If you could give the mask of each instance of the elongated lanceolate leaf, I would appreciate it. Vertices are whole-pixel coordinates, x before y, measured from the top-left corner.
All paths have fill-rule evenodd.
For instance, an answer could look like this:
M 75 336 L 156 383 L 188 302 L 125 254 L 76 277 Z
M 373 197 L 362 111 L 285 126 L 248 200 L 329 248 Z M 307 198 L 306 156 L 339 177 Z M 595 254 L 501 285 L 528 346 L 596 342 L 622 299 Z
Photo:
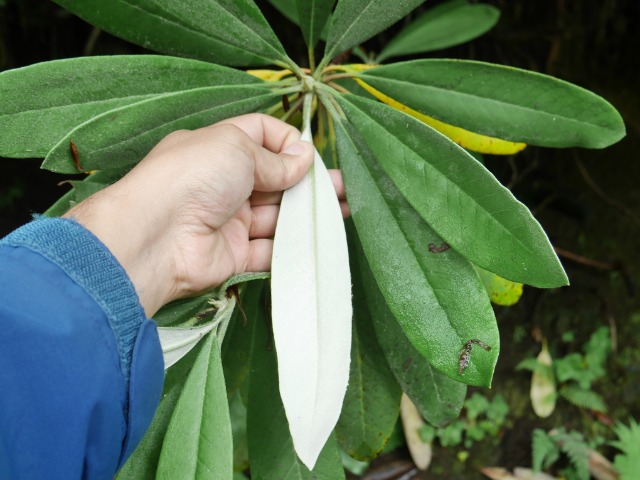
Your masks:
M 466 385 L 445 375 L 432 367 L 426 358 L 416 350 L 404 333 L 400 325 L 389 309 L 379 288 L 376 283 L 358 240 L 350 231 L 350 237 L 357 246 L 357 258 L 358 268 L 354 270 L 354 284 L 362 283 L 377 339 L 391 370 L 402 389 L 409 397 L 427 421 L 437 427 L 442 427 L 459 417 L 467 391 Z
M 204 34 L 209 38 L 214 39 L 254 55 L 269 62 L 290 62 L 280 42 L 253 0 L 182 0 L 178 2 L 171 0 L 155 0 L 156 4 L 163 10 L 175 18 L 181 23 Z
M 221 351 L 227 394 L 229 398 L 233 397 L 244 384 L 250 374 L 250 360 L 252 336 L 255 325 L 259 322 L 266 322 L 265 313 L 265 300 L 263 296 L 264 282 L 249 282 L 242 290 L 240 302 L 245 316 L 239 313 L 239 308 L 236 308 L 236 313 L 225 336 Z
M 171 480 L 179 478 L 231 478 L 233 462 L 233 444 L 226 392 L 217 337 L 211 333 L 199 354 L 190 373 L 174 412 L 165 437 L 159 461 L 156 478 Z
M 350 456 L 361 461 L 372 460 L 382 451 L 393 431 L 397 421 L 401 390 L 387 364 L 383 353 L 377 341 L 365 297 L 362 284 L 358 281 L 357 268 L 352 248 L 350 254 L 354 283 L 354 316 L 351 355 L 350 378 L 340 418 L 336 427 L 336 435 L 341 446 Z
M 338 419 L 348 382 L 351 339 L 351 285 L 346 237 L 338 200 L 324 163 L 316 151 L 313 167 L 301 182 L 284 193 L 276 229 L 272 263 L 272 322 L 278 361 L 280 391 L 296 451 L 304 464 L 311 469 Z M 311 141 L 311 133 L 308 127 L 303 133 L 303 140 Z
M 366 70 L 359 74 L 367 83 L 398 101 L 439 120 L 485 135 L 535 145 L 554 147 L 580 146 L 590 148 L 603 148 L 620 140 L 625 134 L 625 127 L 619 114 L 606 100 L 582 88 L 552 77 L 515 68 L 473 61 L 429 59 L 398 63 Z
M 395 23 L 421 4 L 425 0 L 398 0 L 394 1 L 382 0 L 339 0 L 332 18 L 329 30 L 325 52 L 325 57 L 329 60 L 342 52 L 367 40 Z
M 257 322 L 254 331 L 251 360 L 251 369 L 247 421 L 248 445 L 252 479 L 261 480 L 340 480 L 345 478 L 340 458 L 339 450 L 334 434 L 329 437 L 312 471 L 309 470 L 297 456 L 288 426 L 284 408 L 278 390 L 278 368 L 276 362 L 276 354 L 273 348 L 273 339 L 269 336 L 266 322 Z
M 526 207 L 515 199 L 512 194 L 497 181 L 493 175 L 465 151 L 431 128 L 415 119 L 382 104 L 351 95 L 339 95 L 338 100 L 352 127 L 366 143 L 382 168 L 409 203 L 451 247 L 472 262 L 507 279 L 540 287 L 559 287 L 569 282 L 543 230 Z
M 237 21 L 245 15 L 241 15 L 233 21 L 228 21 L 228 15 L 219 12 L 234 1 L 225 2 L 212 0 L 197 2 L 175 2 L 171 0 L 111 0 L 107 2 L 100 0 L 54 0 L 59 4 L 84 20 L 117 36 L 152 50 L 171 55 L 191 57 L 222 64 L 240 66 L 272 63 L 270 57 L 274 49 L 267 49 L 260 34 L 266 35 L 266 23 L 255 6 L 246 0 L 237 3 L 237 7 L 231 7 L 246 13 L 246 27 L 238 31 Z M 208 23 L 210 27 L 203 29 L 200 23 Z M 244 45 L 239 44 L 243 39 L 247 40 Z M 276 39 L 274 47 L 280 45 Z M 241 36 L 233 38 L 233 34 Z
M 527 144 L 508 141 L 471 132 L 452 125 L 450 125 L 423 114 L 403 104 L 375 89 L 361 79 L 355 78 L 356 82 L 367 92 L 377 99 L 394 108 L 410 115 L 440 132 L 465 149 L 481 153 L 499 155 L 512 155 L 524 149 Z
M 331 12 L 336 0 L 296 0 L 299 23 L 303 33 L 305 41 L 310 48 L 314 48 L 326 23 L 331 14 Z
M 197 358 L 200 350 L 197 346 L 192 350 L 176 365 L 170 370 L 166 372 L 161 401 L 157 409 L 152 422 L 141 442 L 116 476 L 116 480 L 156 480 L 156 472 L 164 439 L 174 411 L 188 377 L 189 373 Z
M 452 0 L 428 10 L 405 28 L 388 43 L 377 57 L 377 62 L 381 63 L 388 58 L 401 55 L 409 55 L 447 48 L 469 41 L 483 34 L 494 26 L 499 19 L 500 11 L 491 5 L 479 4 L 472 4 L 467 0 Z
M 74 142 L 78 153 L 81 166 L 86 170 L 97 169 L 104 170 L 136 165 L 163 137 L 176 130 L 183 129 L 194 129 L 210 125 L 229 117 L 260 110 L 280 96 L 261 86 L 238 86 L 206 87 L 158 96 L 147 100 L 106 112 L 84 123 L 67 134 L 48 154 L 43 164 L 43 168 L 62 173 L 77 173 L 69 148 L 70 142 Z
M 213 320 L 204 325 L 190 328 L 170 327 L 158 327 L 158 333 L 163 353 L 165 370 L 169 368 L 189 352 L 206 335 L 220 325 L 223 321 L 228 320 L 232 313 L 236 303 L 233 297 L 229 298 L 225 297 L 220 301 L 216 303 L 217 311 Z
M 420 217 L 406 201 L 379 165 L 368 147 L 350 126 L 336 122 L 336 137 L 339 156 L 351 212 L 366 257 L 384 298 L 413 346 L 437 369 L 456 380 L 475 385 L 489 386 L 499 351 L 499 337 L 495 318 L 484 288 L 471 264 L 451 248 L 440 251 L 443 241 Z M 460 374 L 459 353 L 470 339 L 477 339 L 491 346 L 491 352 L 474 351 L 466 369 Z M 384 312 L 381 305 L 370 311 L 374 318 Z M 368 302 L 377 301 L 369 296 L 374 290 L 365 287 Z
M 161 94 L 214 85 L 245 84 L 260 83 L 258 79 L 239 71 L 195 60 L 149 55 L 115 56 L 89 57 L 51 61 L 0 73 L 0 155 L 11 157 L 43 157 L 68 131 L 95 116 L 112 109 L 137 102 Z
M 297 0 L 269 0 L 269 4 L 270 3 L 284 16 L 290 21 L 298 26 L 299 24 L 297 6 Z

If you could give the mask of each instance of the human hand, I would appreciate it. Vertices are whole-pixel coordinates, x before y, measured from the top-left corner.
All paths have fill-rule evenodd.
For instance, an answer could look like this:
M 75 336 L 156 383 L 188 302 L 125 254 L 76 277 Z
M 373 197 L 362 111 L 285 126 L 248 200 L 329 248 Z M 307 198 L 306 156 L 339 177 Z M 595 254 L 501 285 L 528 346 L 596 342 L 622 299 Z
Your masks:
M 266 115 L 250 114 L 229 119 L 211 126 L 192 131 L 177 131 L 167 136 L 130 172 L 122 179 L 76 206 L 64 216 L 74 218 L 91 231 L 105 244 L 124 267 L 135 286 L 147 315 L 151 316 L 163 305 L 174 299 L 195 294 L 218 285 L 232 275 L 240 272 L 269 270 L 275 229 L 282 191 L 300 181 L 313 162 L 314 150 L 309 143 L 299 141 L 301 133 L 293 127 Z M 348 214 L 342 180 L 338 171 L 330 171 L 344 215 Z

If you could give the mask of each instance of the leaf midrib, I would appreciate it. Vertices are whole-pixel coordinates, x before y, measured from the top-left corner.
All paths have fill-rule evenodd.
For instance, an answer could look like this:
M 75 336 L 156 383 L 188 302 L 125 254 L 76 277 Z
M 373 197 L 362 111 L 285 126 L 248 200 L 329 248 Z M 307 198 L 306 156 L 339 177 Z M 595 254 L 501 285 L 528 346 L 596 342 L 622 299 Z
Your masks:
M 187 115 L 176 117 L 171 120 L 155 126 L 151 129 L 145 130 L 135 135 L 128 137 L 124 140 L 110 144 L 100 148 L 92 150 L 94 154 L 117 147 L 121 145 L 129 142 L 156 130 L 176 122 L 213 110 L 238 103 L 247 102 L 251 100 L 255 100 L 262 97 L 267 98 L 273 96 L 272 94 L 265 94 L 233 101 L 217 105 L 216 106 L 192 112 Z M 192 93 L 197 90 L 199 91 L 229 88 L 226 86 L 222 87 L 204 87 L 177 92 L 159 95 L 156 97 L 148 99 L 105 112 L 102 114 L 89 120 L 72 131 L 68 136 L 70 136 L 82 127 L 87 126 L 97 120 L 113 114 L 121 110 L 137 107 L 144 103 L 188 93 Z
M 458 326 L 452 321 L 448 312 L 444 307 L 436 288 L 434 288 L 426 272 L 418 258 L 416 251 L 409 240 L 408 235 L 401 227 L 394 210 L 387 202 L 376 178 L 375 172 L 370 169 L 368 164 L 359 152 L 360 160 L 370 177 L 372 182 L 380 193 L 381 200 L 390 217 L 393 218 L 395 226 L 400 233 L 408 250 L 413 256 L 418 267 L 422 273 L 426 282 L 438 303 L 439 308 L 444 314 L 447 321 L 461 342 L 463 337 L 460 335 Z M 357 146 L 352 143 L 353 147 Z M 358 151 L 355 147 L 355 151 Z M 350 142 L 350 137 L 348 137 Z
M 327 56 L 333 57 L 337 48 L 344 48 L 340 45 L 344 39 L 345 39 L 361 18 L 373 4 L 376 1 L 374 0 L 369 3 L 366 6 L 356 17 L 349 26 L 344 32 L 341 37 L 336 40 L 331 48 L 327 53 Z
M 556 114 L 543 110 L 538 110 L 524 106 L 499 100 L 484 96 L 474 95 L 469 93 L 456 91 L 431 85 L 417 84 L 399 79 L 392 78 L 380 75 L 368 75 L 364 72 L 359 75 L 365 79 L 383 79 L 388 82 L 398 84 L 397 87 L 413 90 L 423 89 L 430 90 L 438 94 L 446 93 L 451 95 L 455 98 L 458 97 L 462 99 L 462 103 L 477 100 L 489 103 L 500 109 L 510 108 L 515 110 L 519 113 L 530 114 L 533 112 L 549 118 L 559 118 L 571 124 L 588 125 L 601 129 L 610 130 L 612 129 L 599 124 L 580 120 L 560 114 Z M 440 120 L 446 121 L 444 118 Z
M 209 31 L 204 31 L 199 28 L 187 23 L 182 19 L 171 12 L 163 11 L 174 17 L 170 19 L 163 17 L 156 13 L 142 8 L 138 5 L 134 4 L 127 0 L 119 0 L 124 4 L 135 10 L 139 10 L 152 17 L 156 18 L 162 22 L 166 22 L 172 24 L 185 30 L 206 38 L 212 39 L 237 49 L 241 50 L 241 47 L 229 43 L 224 37 L 218 36 Z M 276 57 L 281 57 L 281 52 L 278 52 L 269 42 L 264 39 L 260 34 L 255 35 L 260 39 L 260 43 L 267 46 L 269 50 L 277 53 Z M 239 23 L 251 34 L 256 33 L 251 29 L 237 19 L 223 6 L 218 3 L 217 5 L 221 7 L 233 20 L 238 20 L 235 24 Z M 273 61 L 275 59 L 266 57 L 261 53 L 249 50 L 248 51 L 252 54 L 269 61 Z
M 410 151 L 421 160 L 424 165 L 427 165 L 446 180 L 445 184 L 454 186 L 458 191 L 469 199 L 491 218 L 501 229 L 508 237 L 513 239 L 520 245 L 530 254 L 534 253 L 529 246 L 523 243 L 519 238 L 512 235 L 507 227 L 498 219 L 491 214 L 485 207 L 474 200 L 472 196 L 468 194 L 465 190 L 452 181 L 441 171 L 434 165 L 423 159 L 415 150 L 395 136 L 389 136 L 395 141 Z M 368 115 L 358 107 L 341 96 L 343 100 L 348 102 L 351 106 L 359 111 L 379 127 L 385 130 L 384 125 L 380 124 L 376 119 Z M 422 124 L 444 138 L 457 148 L 462 149 L 446 137 L 425 124 Z M 406 113 L 397 111 L 401 114 L 411 119 L 411 121 L 418 121 Z M 502 189 L 508 191 L 503 185 L 497 183 L 497 187 Z M 513 200 L 521 205 L 521 204 L 514 196 Z M 439 236 L 443 237 L 440 232 L 436 232 Z M 386 170 L 380 161 L 382 169 Z M 425 173 L 423 169 L 423 175 Z

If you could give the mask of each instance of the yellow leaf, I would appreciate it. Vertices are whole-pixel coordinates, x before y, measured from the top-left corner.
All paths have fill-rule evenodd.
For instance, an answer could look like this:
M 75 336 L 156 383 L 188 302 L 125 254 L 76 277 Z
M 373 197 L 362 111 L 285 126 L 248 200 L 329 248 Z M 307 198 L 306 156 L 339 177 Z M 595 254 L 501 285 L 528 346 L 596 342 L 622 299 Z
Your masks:
M 289 70 L 280 70 L 258 69 L 248 70 L 245 72 L 261 79 L 265 81 L 272 82 L 278 81 L 287 76 L 293 73 Z
M 492 303 L 502 306 L 510 306 L 516 304 L 522 296 L 523 290 L 523 284 L 507 280 L 493 273 L 476 266 L 476 268 L 488 294 Z
M 359 78 L 353 78 L 357 83 L 368 92 L 377 99 L 390 106 L 406 113 L 418 119 L 446 136 L 459 145 L 469 150 L 485 154 L 504 155 L 508 155 L 516 153 L 524 149 L 527 144 L 508 141 L 471 132 L 455 126 L 447 124 L 419 112 L 403 104 L 374 88 Z M 350 65 L 352 71 L 359 71 L 371 66 L 361 65 Z

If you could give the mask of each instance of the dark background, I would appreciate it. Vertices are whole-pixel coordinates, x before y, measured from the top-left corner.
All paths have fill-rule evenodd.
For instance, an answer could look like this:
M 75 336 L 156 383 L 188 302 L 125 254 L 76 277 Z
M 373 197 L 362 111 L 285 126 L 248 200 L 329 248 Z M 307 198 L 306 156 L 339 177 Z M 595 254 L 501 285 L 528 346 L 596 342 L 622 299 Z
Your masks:
M 559 290 L 526 289 L 522 300 L 513 308 L 496 308 L 503 345 L 493 390 L 482 392 L 490 396 L 497 391 L 507 398 L 511 408 L 509 427 L 502 432 L 496 445 L 474 447 L 465 465 L 455 459 L 455 449 L 438 449 L 431 472 L 444 478 L 479 478 L 478 468 L 485 465 L 530 466 L 530 441 L 532 428 L 572 427 L 586 434 L 608 430 L 602 419 L 561 402 L 553 416 L 543 421 L 534 417 L 528 402 L 530 375 L 513 371 L 519 360 L 537 355 L 541 336 L 548 338 L 552 355 L 556 357 L 579 350 L 598 325 L 608 325 L 614 333 L 614 351 L 607 366 L 608 376 L 593 387 L 606 399 L 611 420 L 624 421 L 631 415 L 640 420 L 640 304 L 637 291 L 640 268 L 640 170 L 638 154 L 640 143 L 640 27 L 640 3 L 636 0 L 484 0 L 502 9 L 501 21 L 491 32 L 471 43 L 430 55 L 438 57 L 469 58 L 520 67 L 556 76 L 593 91 L 609 100 L 623 115 L 628 135 L 618 144 L 603 150 L 529 148 L 515 157 L 487 157 L 487 166 L 534 212 L 558 249 L 573 286 Z M 0 70 L 13 68 L 53 59 L 91 55 L 141 53 L 142 49 L 98 30 L 46 0 L 0 0 Z M 43 211 L 70 187 L 57 184 L 69 177 L 40 170 L 40 159 L 0 159 L 0 237 L 29 220 L 31 214 Z M 304 50 L 296 28 L 282 17 L 264 0 L 259 4 L 293 58 L 302 61 Z M 403 25 L 397 25 L 365 45 L 375 51 Z M 562 333 L 575 332 L 575 342 L 560 342 Z M 419 11 L 443 2 L 429 0 Z M 602 451 L 612 458 L 612 449 Z

